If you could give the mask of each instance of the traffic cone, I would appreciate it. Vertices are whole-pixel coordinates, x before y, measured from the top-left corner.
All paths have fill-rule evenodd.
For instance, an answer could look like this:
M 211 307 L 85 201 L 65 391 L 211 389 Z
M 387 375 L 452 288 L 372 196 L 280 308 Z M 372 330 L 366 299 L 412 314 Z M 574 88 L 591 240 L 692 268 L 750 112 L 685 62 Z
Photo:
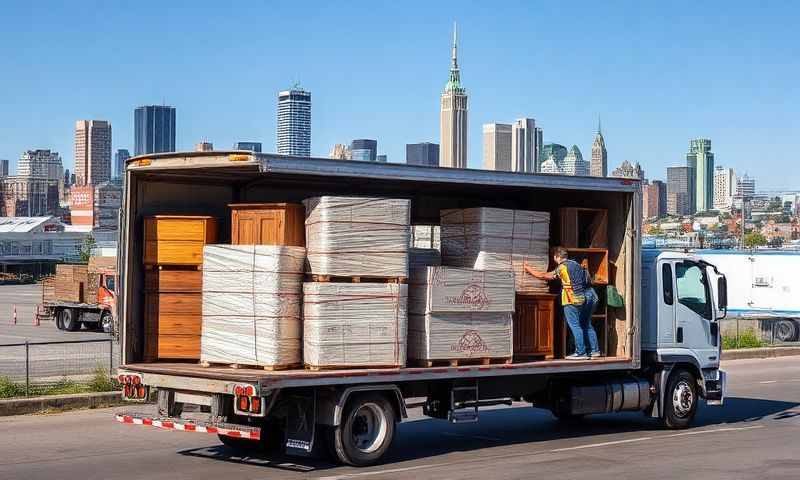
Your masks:
M 17 313 L 16 306 L 14 303 L 13 308 L 13 325 L 16 325 L 17 323 Z

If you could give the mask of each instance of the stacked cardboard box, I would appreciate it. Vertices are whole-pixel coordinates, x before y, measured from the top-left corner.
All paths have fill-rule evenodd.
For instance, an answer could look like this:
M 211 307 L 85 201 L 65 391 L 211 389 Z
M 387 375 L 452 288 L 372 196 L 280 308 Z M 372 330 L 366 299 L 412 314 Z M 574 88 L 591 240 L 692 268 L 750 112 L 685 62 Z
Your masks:
M 201 362 L 253 365 L 275 368 L 286 368 L 300 363 L 302 277 L 305 259 L 304 247 L 257 245 L 205 245 L 204 252 L 202 312 Z
M 303 317 L 304 363 L 312 368 L 381 367 L 403 367 L 406 360 L 407 312 L 407 285 L 394 283 L 343 283 L 309 282 L 304 284 Z
M 408 251 L 410 240 L 410 201 L 402 199 L 324 196 L 305 200 L 306 216 L 305 225 L 309 267 L 312 274 L 333 276 L 406 277 L 408 273 Z
M 479 271 L 470 269 L 449 267 L 429 267 L 425 269 L 415 269 L 410 279 L 409 298 L 408 355 L 410 359 L 424 361 L 502 358 L 509 359 L 512 355 L 513 336 L 512 327 L 512 314 L 514 310 L 514 274 L 510 270 L 500 271 Z
M 546 271 L 549 263 L 549 231 L 550 215 L 546 212 L 541 212 L 492 208 L 471 208 L 441 210 L 441 219 L 442 264 L 465 267 L 480 270 L 511 270 L 515 273 L 516 291 L 520 293 L 545 293 L 549 291 L 547 283 L 523 272 L 523 266 L 526 262 L 538 271 Z

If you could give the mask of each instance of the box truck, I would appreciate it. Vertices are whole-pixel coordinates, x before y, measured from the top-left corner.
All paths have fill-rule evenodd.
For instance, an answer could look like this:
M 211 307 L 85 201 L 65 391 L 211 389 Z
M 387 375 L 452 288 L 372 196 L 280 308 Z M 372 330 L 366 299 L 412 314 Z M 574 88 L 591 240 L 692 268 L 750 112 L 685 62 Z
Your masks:
M 591 414 L 636 410 L 661 420 L 667 428 L 686 428 L 691 424 L 700 402 L 719 405 L 723 401 L 726 377 L 719 368 L 721 351 L 719 321 L 726 314 L 726 278 L 711 264 L 689 253 L 662 251 L 642 252 L 640 245 L 641 194 L 639 182 L 630 179 L 558 176 L 295 157 L 238 151 L 155 154 L 131 158 L 127 163 L 120 240 L 121 269 L 119 295 L 122 330 L 122 365 L 118 371 L 125 397 L 133 402 L 148 399 L 154 389 L 158 404 L 152 413 L 122 412 L 115 416 L 119 422 L 218 435 L 223 443 L 235 448 L 280 448 L 290 454 L 308 454 L 321 443 L 342 463 L 359 466 L 377 463 L 389 449 L 398 423 L 407 417 L 407 400 L 423 398 L 424 415 L 453 422 L 477 422 L 480 407 L 522 401 L 551 411 L 557 418 L 574 419 Z M 596 289 L 614 287 L 625 303 L 609 309 L 603 332 L 604 356 L 598 359 L 566 360 L 564 329 L 556 327 L 553 356 L 522 359 L 512 363 L 331 370 L 290 369 L 277 371 L 229 366 L 204 366 L 198 362 L 145 361 L 143 241 L 145 217 L 156 215 L 209 215 L 227 222 L 231 203 L 294 202 L 323 195 L 369 196 L 410 199 L 413 225 L 438 225 L 442 209 L 488 207 L 551 212 L 551 232 L 573 228 L 559 225 L 558 214 L 563 207 L 606 210 L 608 277 Z M 199 406 L 209 417 L 202 422 L 181 417 L 185 405 Z M 226 243 L 224 231 L 218 241 Z

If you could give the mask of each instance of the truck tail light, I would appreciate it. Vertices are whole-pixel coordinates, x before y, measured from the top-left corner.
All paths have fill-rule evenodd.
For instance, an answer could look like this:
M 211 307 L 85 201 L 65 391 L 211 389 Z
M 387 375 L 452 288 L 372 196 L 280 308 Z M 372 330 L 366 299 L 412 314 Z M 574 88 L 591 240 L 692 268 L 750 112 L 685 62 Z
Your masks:
M 122 384 L 122 391 L 124 398 L 134 400 L 146 400 L 148 397 L 148 387 L 143 384 L 143 378 L 139 375 L 119 375 L 118 378 Z
M 263 416 L 263 400 L 257 391 L 256 386 L 247 384 L 237 384 L 232 386 L 231 390 L 234 396 L 234 413 L 242 415 L 255 416 Z
M 252 397 L 250 404 L 250 412 L 255 413 L 261 413 L 261 398 L 259 397 Z
M 239 410 L 243 412 L 245 412 L 249 411 L 249 407 L 250 401 L 249 397 L 243 396 L 237 398 L 237 405 Z

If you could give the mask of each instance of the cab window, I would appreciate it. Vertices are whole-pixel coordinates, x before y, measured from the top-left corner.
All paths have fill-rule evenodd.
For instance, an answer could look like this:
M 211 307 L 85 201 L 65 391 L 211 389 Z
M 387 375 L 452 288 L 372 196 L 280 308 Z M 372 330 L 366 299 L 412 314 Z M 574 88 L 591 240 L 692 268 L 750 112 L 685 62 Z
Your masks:
M 114 292 L 115 290 L 115 284 L 114 277 L 108 276 L 106 279 L 105 285 L 106 287 L 109 291 Z
M 682 304 L 704 318 L 711 320 L 712 317 L 706 278 L 704 271 L 699 265 L 691 262 L 682 262 L 676 264 L 676 273 L 677 295 L 678 302 Z

